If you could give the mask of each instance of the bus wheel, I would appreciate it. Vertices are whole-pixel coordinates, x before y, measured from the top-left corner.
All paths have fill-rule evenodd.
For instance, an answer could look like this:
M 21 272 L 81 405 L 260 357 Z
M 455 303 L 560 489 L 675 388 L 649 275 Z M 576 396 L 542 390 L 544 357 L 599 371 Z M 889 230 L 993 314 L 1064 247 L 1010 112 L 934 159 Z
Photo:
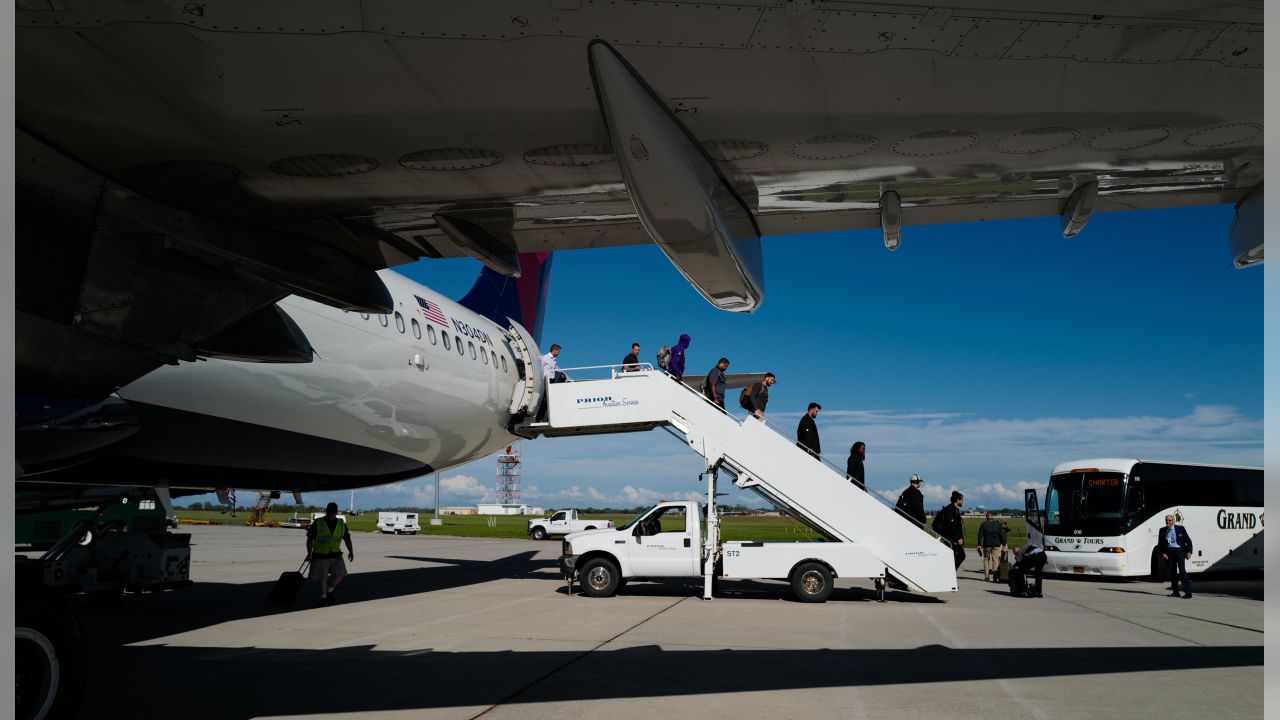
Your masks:
M 1150 581 L 1164 583 L 1168 578 L 1168 569 L 1166 561 L 1162 557 L 1158 548 L 1152 551 L 1150 570 Z

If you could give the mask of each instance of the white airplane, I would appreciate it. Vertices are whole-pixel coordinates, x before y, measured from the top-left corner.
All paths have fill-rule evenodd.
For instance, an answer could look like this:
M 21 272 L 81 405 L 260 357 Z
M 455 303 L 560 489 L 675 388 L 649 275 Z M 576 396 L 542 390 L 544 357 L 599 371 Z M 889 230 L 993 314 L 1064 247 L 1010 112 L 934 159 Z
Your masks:
M 1067 238 L 1081 231 L 1095 211 L 1238 202 L 1228 255 L 1240 267 L 1262 261 L 1262 3 L 1128 3 L 1119 15 L 1111 2 L 946 3 L 930 6 L 810 2 L 436 3 L 318 0 L 298 14 L 266 4 L 23 1 L 16 9 L 18 461 L 24 490 L 34 480 L 238 484 L 277 489 L 352 487 L 445 469 L 506 444 L 517 357 L 506 316 L 452 303 L 385 270 L 424 257 L 474 256 L 490 269 L 480 283 L 492 290 L 523 272 L 529 293 L 532 253 L 655 241 L 702 295 L 720 308 L 750 313 L 765 298 L 760 236 L 880 226 L 891 250 L 909 225 L 1058 214 Z M 418 296 L 489 337 L 490 365 L 465 356 L 358 314 L 398 313 L 409 323 Z M 218 438 L 235 438 L 236 453 L 218 452 Z

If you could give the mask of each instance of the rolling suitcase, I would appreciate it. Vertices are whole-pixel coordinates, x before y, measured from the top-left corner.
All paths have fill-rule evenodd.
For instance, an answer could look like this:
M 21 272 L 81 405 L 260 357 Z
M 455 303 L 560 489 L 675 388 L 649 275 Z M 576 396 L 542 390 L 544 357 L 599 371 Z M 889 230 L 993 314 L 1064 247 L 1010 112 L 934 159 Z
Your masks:
M 304 570 L 309 563 L 305 560 L 297 571 L 287 571 L 282 573 L 270 592 L 269 599 L 271 606 L 291 606 L 305 582 Z

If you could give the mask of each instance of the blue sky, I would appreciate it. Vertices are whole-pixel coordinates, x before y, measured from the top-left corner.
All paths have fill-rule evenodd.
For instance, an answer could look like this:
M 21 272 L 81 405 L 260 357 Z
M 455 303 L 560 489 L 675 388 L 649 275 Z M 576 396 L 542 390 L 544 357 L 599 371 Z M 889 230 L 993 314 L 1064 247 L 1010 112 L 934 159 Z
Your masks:
M 884 250 L 878 230 L 765 238 L 766 299 L 752 316 L 717 312 L 692 290 L 656 247 L 652 245 L 557 253 L 554 263 L 542 345 L 562 344 L 561 367 L 617 363 L 636 340 L 649 362 L 659 346 L 691 334 L 687 373 L 704 373 L 721 354 L 732 359 L 731 372 L 774 371 L 780 379 L 770 396 L 770 421 L 791 431 L 809 401 L 824 405 L 818 420 L 825 457 L 841 466 L 853 441 L 867 441 L 870 488 L 894 499 L 911 472 L 921 473 L 930 505 L 940 505 L 951 488 L 963 489 L 971 505 L 1020 506 L 1022 487 L 1042 487 L 1056 463 L 1087 457 L 1118 456 L 1261 465 L 1263 436 L 1263 272 L 1233 269 L 1225 240 L 1234 210 L 1229 206 L 1098 214 L 1077 238 L 1063 240 L 1055 218 L 905 228 L 898 252 Z M 700 459 L 662 432 L 626 436 L 544 439 L 523 443 L 525 499 L 550 506 L 633 505 L 696 493 Z M 443 504 L 471 504 L 492 493 L 495 462 L 490 458 L 442 473 Z M 451 297 L 461 297 L 479 270 L 471 260 L 435 260 L 400 269 L 405 274 Z M 357 492 L 357 506 L 431 504 L 431 478 Z

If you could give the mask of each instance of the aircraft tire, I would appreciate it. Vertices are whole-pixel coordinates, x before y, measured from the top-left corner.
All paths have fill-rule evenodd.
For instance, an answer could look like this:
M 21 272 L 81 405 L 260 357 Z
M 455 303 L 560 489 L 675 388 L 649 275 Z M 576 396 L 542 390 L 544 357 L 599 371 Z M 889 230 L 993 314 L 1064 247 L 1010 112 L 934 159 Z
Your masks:
M 77 715 L 85 687 L 87 664 L 86 652 L 78 623 L 58 592 L 46 587 L 38 578 L 26 579 L 19 577 L 18 599 L 15 616 L 15 656 L 17 717 L 26 720 L 55 720 L 59 718 L 71 718 Z

